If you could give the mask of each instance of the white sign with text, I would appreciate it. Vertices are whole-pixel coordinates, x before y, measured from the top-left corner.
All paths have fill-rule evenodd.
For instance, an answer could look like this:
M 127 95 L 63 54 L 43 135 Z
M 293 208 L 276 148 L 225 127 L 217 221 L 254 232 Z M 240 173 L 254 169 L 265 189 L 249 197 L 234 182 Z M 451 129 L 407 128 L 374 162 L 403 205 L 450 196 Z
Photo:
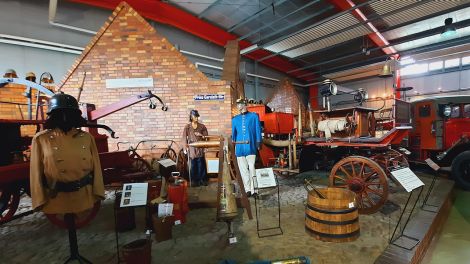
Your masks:
M 120 204 L 121 207 L 139 206 L 148 204 L 147 203 L 147 199 L 148 183 L 133 183 L 129 184 L 124 184 L 122 191 L 122 194 Z

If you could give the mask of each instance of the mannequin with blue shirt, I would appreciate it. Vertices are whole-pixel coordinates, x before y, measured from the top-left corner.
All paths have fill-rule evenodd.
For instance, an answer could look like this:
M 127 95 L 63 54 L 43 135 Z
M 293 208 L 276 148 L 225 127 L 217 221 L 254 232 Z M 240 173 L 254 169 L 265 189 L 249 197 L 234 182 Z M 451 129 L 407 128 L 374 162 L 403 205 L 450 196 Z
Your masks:
M 261 133 L 261 126 L 258 114 L 247 111 L 246 99 L 238 99 L 236 103 L 240 114 L 232 118 L 232 141 L 236 142 L 235 153 L 243 183 L 248 196 L 255 195 L 255 175 L 256 177 L 255 166 L 256 154 L 261 145 L 262 140 Z

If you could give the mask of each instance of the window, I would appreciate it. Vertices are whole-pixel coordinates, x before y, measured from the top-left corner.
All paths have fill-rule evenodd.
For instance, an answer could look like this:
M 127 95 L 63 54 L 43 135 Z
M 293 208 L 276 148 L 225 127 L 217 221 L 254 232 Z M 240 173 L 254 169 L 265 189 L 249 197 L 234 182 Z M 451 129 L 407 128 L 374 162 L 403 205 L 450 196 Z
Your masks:
M 463 117 L 470 118 L 470 104 L 466 104 L 465 106 L 464 104 L 464 110 Z
M 441 70 L 443 67 L 443 61 L 438 61 L 430 63 L 429 64 L 429 71 Z
M 422 117 L 426 117 L 430 116 L 431 111 L 430 109 L 430 105 L 424 105 L 419 107 L 419 116 Z
M 402 76 L 416 74 L 426 73 L 428 70 L 428 64 L 426 63 L 424 64 L 414 64 L 406 66 L 402 68 L 401 68 L 400 72 Z
M 460 117 L 460 107 L 459 105 L 457 106 L 452 106 L 452 108 L 450 118 L 456 118 Z
M 463 57 L 462 60 L 462 65 L 466 65 L 470 64 L 470 56 L 466 56 L 468 57 Z
M 457 59 L 453 59 L 447 60 L 445 62 L 445 68 L 447 68 L 458 67 L 460 64 L 460 58 L 455 58 Z

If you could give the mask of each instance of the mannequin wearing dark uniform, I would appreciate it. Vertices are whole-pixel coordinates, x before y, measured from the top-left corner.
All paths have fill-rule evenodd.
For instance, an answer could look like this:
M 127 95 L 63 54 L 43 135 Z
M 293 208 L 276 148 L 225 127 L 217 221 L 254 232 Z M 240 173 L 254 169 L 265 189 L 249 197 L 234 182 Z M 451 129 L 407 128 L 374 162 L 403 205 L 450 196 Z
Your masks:
M 184 150 L 188 152 L 189 157 L 191 161 L 190 165 L 190 177 L 192 182 L 192 186 L 208 185 L 204 152 L 204 149 L 202 148 L 189 147 L 188 144 L 194 142 L 203 140 L 203 136 L 207 136 L 208 134 L 207 128 L 203 124 L 198 122 L 200 116 L 197 110 L 192 110 L 190 113 L 190 123 L 186 125 L 183 131 L 183 140 Z
M 77 101 L 72 96 L 64 94 L 56 94 L 51 98 L 48 113 L 48 118 L 45 125 L 47 129 L 36 134 L 32 143 L 30 167 L 30 184 L 33 209 L 39 209 L 48 214 L 56 214 L 77 213 L 92 208 L 96 201 L 104 198 L 104 188 L 101 168 L 98 153 L 94 139 L 90 134 L 77 128 L 86 122 L 81 116 Z

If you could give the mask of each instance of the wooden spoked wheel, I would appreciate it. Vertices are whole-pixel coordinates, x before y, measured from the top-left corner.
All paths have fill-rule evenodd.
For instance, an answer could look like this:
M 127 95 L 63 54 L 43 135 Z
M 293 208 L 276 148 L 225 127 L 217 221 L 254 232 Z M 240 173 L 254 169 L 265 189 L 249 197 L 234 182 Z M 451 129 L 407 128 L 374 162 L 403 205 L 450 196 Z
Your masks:
M 131 154 L 130 157 L 132 161 L 132 166 L 137 170 L 141 172 L 152 172 L 153 170 L 151 165 L 144 159 L 137 154 L 135 153 L 133 154 Z
M 20 189 L 17 188 L 9 189 L 7 185 L 7 187 L 3 189 L 0 189 L 0 224 L 7 222 L 13 217 L 18 207 L 20 199 Z
M 170 159 L 176 162 L 177 156 L 176 152 L 172 149 L 170 149 L 172 148 L 168 149 L 161 155 L 161 159 Z
M 405 154 L 393 149 L 389 149 L 383 153 L 378 154 L 371 157 L 371 159 L 377 162 L 386 172 L 390 177 L 390 172 L 397 169 L 410 167 L 409 166 L 409 164 Z
M 372 214 L 379 210 L 386 201 L 388 196 L 388 186 L 386 174 L 382 168 L 374 161 L 368 158 L 360 156 L 351 156 L 342 159 L 333 166 L 329 178 L 329 183 L 330 187 L 347 188 L 356 194 L 356 201 L 359 213 L 364 214 Z
M 74 214 L 75 224 L 75 228 L 77 229 L 81 228 L 85 226 L 93 220 L 96 216 L 99 210 L 101 205 L 101 201 L 100 200 L 96 202 L 92 208 L 79 213 Z M 49 221 L 53 224 L 61 228 L 66 229 L 67 229 L 67 225 L 64 219 L 65 214 L 45 214 Z

